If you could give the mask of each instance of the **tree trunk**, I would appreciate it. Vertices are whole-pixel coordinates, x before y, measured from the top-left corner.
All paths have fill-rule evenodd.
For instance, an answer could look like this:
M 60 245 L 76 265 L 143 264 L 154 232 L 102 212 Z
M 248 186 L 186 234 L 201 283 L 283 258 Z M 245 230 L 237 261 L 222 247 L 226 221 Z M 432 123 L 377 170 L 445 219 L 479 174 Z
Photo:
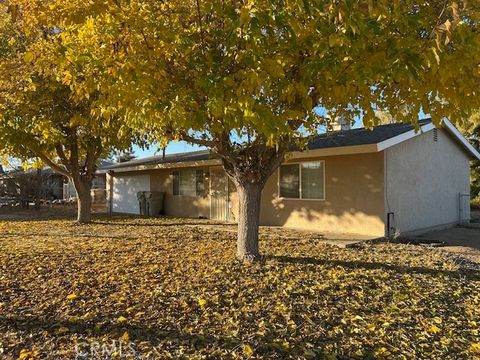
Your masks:
M 92 181 L 87 177 L 82 176 L 78 176 L 73 178 L 73 182 L 77 193 L 77 223 L 83 224 L 90 223 L 92 218 L 91 211 L 92 204 L 91 193 L 91 189 Z
M 263 184 L 259 183 L 249 183 L 247 184 L 237 183 L 237 188 L 239 200 L 239 214 L 237 240 L 237 258 L 241 260 L 249 260 L 251 261 L 260 259 L 259 246 L 258 240 L 259 234 L 259 225 L 260 211 L 261 195 L 263 188 Z
M 42 187 L 42 169 L 38 168 L 36 172 L 36 178 L 35 197 L 35 208 L 36 210 L 40 210 L 41 205 Z
M 92 218 L 91 212 L 92 202 L 90 191 L 81 192 L 81 193 L 77 191 L 78 196 L 77 207 L 78 205 L 77 212 L 77 222 L 81 224 L 83 224 L 90 223 Z
M 259 236 L 260 214 L 261 197 L 263 189 L 267 180 L 278 167 L 284 158 L 285 150 L 269 147 L 265 145 L 256 145 L 247 148 L 243 151 L 232 155 L 231 153 L 223 158 L 223 168 L 234 183 L 237 189 L 239 200 L 239 212 L 237 242 L 237 251 L 236 255 L 238 259 L 253 261 L 261 259 L 259 251 Z

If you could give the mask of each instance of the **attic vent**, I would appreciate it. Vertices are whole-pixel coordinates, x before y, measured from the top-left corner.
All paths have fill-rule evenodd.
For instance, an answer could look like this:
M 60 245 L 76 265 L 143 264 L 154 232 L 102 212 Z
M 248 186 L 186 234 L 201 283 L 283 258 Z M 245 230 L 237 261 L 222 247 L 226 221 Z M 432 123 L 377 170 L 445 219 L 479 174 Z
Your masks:
M 436 128 L 434 129 L 433 130 L 433 141 L 437 142 L 438 140 L 438 129 Z

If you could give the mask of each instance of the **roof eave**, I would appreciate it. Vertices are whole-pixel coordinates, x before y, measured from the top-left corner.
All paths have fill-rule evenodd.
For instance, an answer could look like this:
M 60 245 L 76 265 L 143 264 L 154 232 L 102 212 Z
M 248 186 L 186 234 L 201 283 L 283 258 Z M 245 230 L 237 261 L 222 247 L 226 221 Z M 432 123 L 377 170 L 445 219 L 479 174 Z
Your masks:
M 432 122 L 421 126 L 419 131 L 413 129 L 398 135 L 377 143 L 334 147 L 307 150 L 303 151 L 294 151 L 290 153 L 289 160 L 293 159 L 310 158 L 326 156 L 351 155 L 356 154 L 380 152 L 410 139 L 430 131 L 436 127 Z M 107 172 L 125 172 L 179 168 L 192 167 L 221 165 L 221 159 L 210 159 L 206 160 L 199 160 L 143 165 L 134 165 L 122 167 L 110 168 L 102 169 L 102 173 Z M 448 119 L 443 119 L 443 126 L 462 146 L 472 159 L 480 159 L 480 154 L 463 136 Z
M 406 132 L 390 138 L 376 144 L 377 150 L 378 152 L 383 151 L 391 147 L 401 143 L 410 139 L 417 136 L 432 130 L 436 127 L 432 123 L 428 123 L 420 127 L 419 131 L 413 129 Z
M 382 151 L 405 141 L 434 129 L 435 127 L 433 123 L 429 123 L 422 126 L 421 127 L 419 132 L 414 129 L 381 142 L 377 144 L 377 151 Z M 465 138 L 447 118 L 443 118 L 443 128 L 458 142 L 470 156 L 471 159 L 476 159 L 480 160 L 480 154 L 477 149 L 470 144 Z
M 480 152 L 473 146 L 447 118 L 444 118 L 443 121 L 444 128 L 459 142 L 470 155 L 471 159 L 473 159 L 480 160 Z
M 178 168 L 193 167 L 206 166 L 221 165 L 221 159 L 210 159 L 208 160 L 201 160 L 182 162 L 165 163 L 145 165 L 130 166 L 110 169 L 106 170 L 107 173 L 111 172 L 116 173 L 151 170 L 164 169 Z
M 308 149 L 304 151 L 295 151 L 290 154 L 289 159 L 298 159 L 308 157 L 336 156 L 343 155 L 348 155 L 377 152 L 377 144 L 365 144 L 361 145 L 355 145 L 334 147 L 314 149 Z

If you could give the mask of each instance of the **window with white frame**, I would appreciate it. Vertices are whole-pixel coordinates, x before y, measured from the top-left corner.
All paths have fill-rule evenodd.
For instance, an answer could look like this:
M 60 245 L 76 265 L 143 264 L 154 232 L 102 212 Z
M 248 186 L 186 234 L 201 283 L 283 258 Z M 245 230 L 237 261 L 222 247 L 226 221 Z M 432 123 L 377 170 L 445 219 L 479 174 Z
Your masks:
M 193 170 L 189 169 L 185 170 L 173 171 L 173 195 L 194 196 L 203 196 L 205 192 L 205 175 L 203 170 Z
M 325 200 L 325 190 L 324 161 L 316 161 L 314 162 L 309 162 L 281 165 L 279 171 L 279 194 L 281 198 L 298 199 L 310 199 Z

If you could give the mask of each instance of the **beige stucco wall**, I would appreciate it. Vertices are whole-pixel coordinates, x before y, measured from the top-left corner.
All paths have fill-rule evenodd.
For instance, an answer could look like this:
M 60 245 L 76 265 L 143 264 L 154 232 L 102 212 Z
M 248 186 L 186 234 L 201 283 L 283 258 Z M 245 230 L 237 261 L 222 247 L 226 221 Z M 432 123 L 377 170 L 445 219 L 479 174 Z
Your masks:
M 262 197 L 261 218 L 261 225 L 273 225 L 329 232 L 378 236 L 384 236 L 384 222 L 383 153 L 372 153 L 370 154 L 363 154 L 339 156 L 331 156 L 317 159 L 325 161 L 325 200 L 304 200 L 282 199 L 278 197 L 278 171 L 273 174 L 265 186 Z M 296 159 L 291 162 L 299 162 L 303 159 Z M 309 158 L 303 160 L 312 161 L 316 159 Z
M 165 192 L 164 209 L 165 215 L 171 216 L 196 218 L 201 217 L 209 217 L 210 213 L 210 200 L 208 195 L 209 189 L 209 183 L 207 178 L 205 182 L 205 196 L 200 197 L 182 196 L 173 196 L 173 171 L 178 169 L 158 169 L 156 170 L 150 170 L 123 172 L 118 172 L 114 175 L 121 176 L 147 174 L 150 176 L 150 191 L 158 191 Z M 110 198 L 111 176 L 107 174 L 107 194 L 109 200 Z M 195 167 L 195 169 L 201 169 L 207 171 L 209 167 Z
M 150 177 L 151 191 L 161 191 L 166 193 L 164 207 L 165 205 L 165 215 L 171 216 L 196 218 L 201 217 L 209 218 L 210 212 L 209 183 L 208 179 L 205 179 L 205 196 L 199 197 L 173 195 L 173 172 L 176 169 L 163 169 L 161 170 L 152 170 L 150 173 Z M 194 169 L 208 171 L 208 167 L 196 167 Z
M 273 225 L 329 232 L 378 236 L 383 236 L 384 232 L 383 216 L 384 212 L 383 165 L 383 153 L 373 153 L 317 158 L 295 159 L 295 162 L 318 160 L 325 160 L 325 200 L 286 200 L 278 198 L 278 172 L 274 173 L 268 181 L 262 194 L 261 217 L 261 225 Z M 205 197 L 173 196 L 173 169 L 161 169 L 136 172 L 130 174 L 150 174 L 150 191 L 161 191 L 166 192 L 165 203 L 165 214 L 170 216 L 187 217 L 210 217 L 209 178 L 205 182 Z M 234 184 L 229 181 L 230 221 L 238 221 L 238 197 Z M 209 167 L 196 167 L 207 171 Z M 110 184 L 107 180 L 107 190 Z
M 439 226 L 456 224 L 458 220 L 458 193 L 470 193 L 469 172 L 469 159 L 463 149 L 443 130 L 438 130 L 438 142 L 433 141 L 433 130 L 385 150 L 386 175 L 386 212 L 395 212 L 395 226 L 398 231 L 404 233 L 428 229 Z

